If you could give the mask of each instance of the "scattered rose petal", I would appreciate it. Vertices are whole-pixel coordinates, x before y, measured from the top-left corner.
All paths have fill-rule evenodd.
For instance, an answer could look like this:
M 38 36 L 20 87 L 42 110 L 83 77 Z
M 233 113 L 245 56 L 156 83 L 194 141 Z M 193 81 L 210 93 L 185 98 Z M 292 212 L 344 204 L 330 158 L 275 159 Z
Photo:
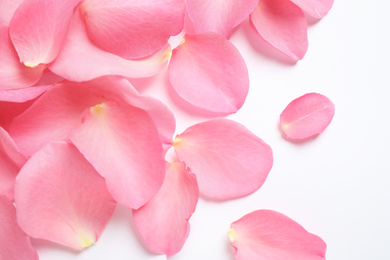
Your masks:
M 195 210 L 199 196 L 199 192 L 195 175 L 190 172 L 183 163 L 172 162 L 166 164 L 166 174 L 164 182 L 160 190 L 156 196 L 144 206 L 137 210 L 133 210 L 133 216 L 136 227 L 150 249 L 154 252 L 160 254 L 164 254 L 169 257 L 179 252 L 183 246 L 189 234 L 190 230 L 189 219 Z
M 1 5 L 0 12 L 0 27 L 8 27 L 11 20 L 16 10 L 19 6 L 24 0 L 0 0 L 0 7 Z
M 287 259 L 292 260 L 325 260 L 326 247 L 326 243 L 319 237 L 306 231 L 301 225 L 284 215 L 275 211 L 267 210 L 258 210 L 246 215 L 237 221 L 231 224 L 231 228 L 229 233 L 231 244 L 235 249 L 235 258 L 238 260 L 255 260 L 262 259 L 283 260 Z
M 114 211 L 116 204 L 108 192 L 104 180 L 73 145 L 65 142 L 50 143 L 32 156 L 22 168 L 15 182 L 15 201 L 17 212 L 17 219 L 23 231 L 32 237 L 49 240 L 77 250 L 81 250 L 94 244 L 98 239 L 112 215 Z
M 243 104 L 246 98 L 249 87 L 249 80 L 248 71 L 245 62 L 237 49 L 230 42 L 220 35 L 213 33 L 205 33 L 201 34 L 186 35 L 182 44 L 177 48 L 173 50 L 172 57 L 169 66 L 169 79 L 172 85 L 179 96 L 191 104 L 197 107 L 207 111 L 224 114 L 228 114 L 236 112 Z
M 317 135 L 323 132 L 330 123 L 335 113 L 335 107 L 331 100 L 325 96 L 317 93 L 308 93 L 292 101 L 284 110 L 280 116 L 280 124 L 285 137 L 290 140 L 303 140 Z
M 11 90 L 0 90 L 0 101 L 17 102 L 22 103 L 36 98 L 46 91 L 48 89 L 52 86 L 48 85 L 47 85 L 45 86 L 29 87 L 27 88 Z
M 7 131 L 9 131 L 9 128 L 11 123 L 15 117 L 19 115 L 25 111 L 34 103 L 35 99 L 33 100 L 27 101 L 22 103 L 10 102 L 5 102 L 0 100 L 0 112 L 1 110 L 0 117 L 0 126 L 6 130 Z
M 304 11 L 311 16 L 319 19 L 323 17 L 331 8 L 333 6 L 334 0 L 290 0 L 298 6 Z
M 297 60 L 301 60 L 304 56 L 308 48 L 307 29 L 307 22 L 304 14 L 301 9 L 289 0 L 260 0 L 258 5 L 250 17 L 252 23 L 257 31 L 262 37 L 266 41 L 281 52 Z
M 252 133 L 242 125 L 233 121 L 225 119 L 215 119 L 192 126 L 187 129 L 181 134 L 177 136 L 173 144 L 177 156 L 196 174 L 201 194 L 209 198 L 219 200 L 224 200 L 231 199 L 247 195 L 255 191 L 261 187 L 272 167 L 273 161 L 272 149 L 263 141 Z
M 0 259 L 9 260 L 39 260 L 36 250 L 31 246 L 30 240 L 27 236 L 20 228 L 16 220 L 16 211 L 14 206 L 11 201 L 0 195 Z

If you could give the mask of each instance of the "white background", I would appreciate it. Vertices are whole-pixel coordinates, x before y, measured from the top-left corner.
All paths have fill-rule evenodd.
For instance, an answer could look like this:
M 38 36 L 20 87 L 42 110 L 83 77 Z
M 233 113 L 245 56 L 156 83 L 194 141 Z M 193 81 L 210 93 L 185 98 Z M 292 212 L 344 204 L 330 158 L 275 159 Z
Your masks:
M 182 251 L 169 259 L 178 260 L 197 260 L 201 259 L 232 260 L 234 250 L 230 247 L 227 232 L 231 223 L 248 213 L 260 209 L 273 209 L 285 214 L 300 223 L 309 231 L 322 237 L 328 245 L 327 260 L 390 260 L 390 118 L 389 114 L 390 86 L 390 23 L 389 18 L 390 2 L 386 0 L 336 0 L 332 10 L 318 23 L 311 22 L 308 29 L 309 49 L 303 61 L 294 64 L 255 35 L 247 20 L 236 29 L 231 39 L 246 60 L 250 75 L 251 84 L 248 97 L 242 109 L 236 114 L 228 117 L 243 124 L 270 145 L 274 152 L 274 166 L 262 188 L 253 194 L 241 199 L 220 203 L 200 199 L 196 211 L 191 219 L 191 233 Z M 41 240 L 32 240 L 41 260 L 82 259 L 153 259 L 158 260 L 167 258 L 149 252 L 137 234 L 131 219 L 131 210 L 119 207 L 97 243 L 80 254 Z M 278 119 L 281 112 L 290 101 L 308 92 L 316 92 L 326 95 L 335 103 L 336 113 L 332 123 L 318 138 L 301 144 L 295 144 L 284 140 L 278 128 Z M 168 85 L 165 72 L 150 79 L 132 81 L 143 93 L 153 95 L 166 103 L 176 116 L 178 134 L 191 125 L 210 118 L 188 112 L 173 101 L 171 91 Z

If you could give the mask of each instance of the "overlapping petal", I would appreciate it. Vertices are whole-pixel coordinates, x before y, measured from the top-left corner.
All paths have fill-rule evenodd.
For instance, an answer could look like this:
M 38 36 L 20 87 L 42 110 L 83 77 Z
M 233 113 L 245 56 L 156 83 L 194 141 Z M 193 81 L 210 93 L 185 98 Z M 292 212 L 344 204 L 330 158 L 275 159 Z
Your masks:
M 8 27 L 14 13 L 19 6 L 24 0 L 0 0 L 0 7 L 1 5 L 0 12 L 0 27 Z
M 20 229 L 16 220 L 16 211 L 13 203 L 4 197 L 0 195 L 0 259 L 15 260 L 39 260 L 36 250 L 32 246 L 29 239 L 25 233 Z
M 6 130 L 7 131 L 9 131 L 9 128 L 11 123 L 14 119 L 16 117 L 21 114 L 25 111 L 33 104 L 35 100 L 32 100 L 21 103 L 9 102 L 5 102 L 0 100 L 0 112 L 1 110 L 0 117 L 0 126 Z
M 35 99 L 36 98 L 42 94 L 48 89 L 52 86 L 46 85 L 44 86 L 30 87 L 21 89 L 9 90 L 0 90 L 0 101 L 17 102 L 23 103 L 24 102 Z
M 170 36 L 180 33 L 183 27 L 184 21 L 185 0 L 180 0 L 84 0 L 80 8 L 82 14 L 86 25 L 89 37 L 95 45 L 107 51 L 125 58 L 132 59 L 144 57 L 150 55 L 164 46 L 167 42 Z
M 139 232 L 146 243 L 153 252 L 167 255 L 168 258 L 180 251 L 184 244 L 189 234 L 190 228 L 189 219 L 195 210 L 199 196 L 199 192 L 195 175 L 190 172 L 183 163 L 172 162 L 166 164 L 166 173 L 164 182 L 160 190 L 156 196 L 144 206 L 137 210 L 133 210 L 133 216 L 135 224 Z
M 209 198 L 219 200 L 231 199 L 247 195 L 255 191 L 261 187 L 273 165 L 273 158 L 272 149 L 263 141 L 252 133 L 242 125 L 233 121 L 226 119 L 216 119 L 194 125 L 188 128 L 181 134 L 177 136 L 173 144 L 177 156 L 196 174 L 201 194 Z
M 71 144 L 63 142 L 49 144 L 30 158 L 21 170 L 15 182 L 15 202 L 17 210 L 17 219 L 23 231 L 32 237 L 49 240 L 77 250 L 81 250 L 94 244 L 98 239 L 112 215 L 114 211 L 116 204 L 107 190 L 105 181 L 85 159 L 81 153 Z
M 304 11 L 311 16 L 319 19 L 323 17 L 331 8 L 333 6 L 334 0 L 290 0 L 298 6 Z
M 304 14 L 301 9 L 289 0 L 260 0 L 258 5 L 250 17 L 251 21 L 259 34 L 261 35 L 264 40 L 283 53 L 297 60 L 303 59 L 308 47 L 307 30 L 307 22 Z
M 280 124 L 284 135 L 287 139 L 294 140 L 303 140 L 322 133 L 332 120 L 335 112 L 335 107 L 332 101 L 325 96 L 317 93 L 308 93 L 296 99 L 289 103 L 280 116 Z
M 171 83 L 178 95 L 191 104 L 197 107 L 207 111 L 224 114 L 228 114 L 236 112 L 243 104 L 246 98 L 249 87 L 249 80 L 248 71 L 245 62 L 237 49 L 230 42 L 220 35 L 213 33 L 203 33 L 201 34 L 186 35 L 182 44 L 177 48 L 173 52 L 169 67 L 169 79 Z
M 258 210 L 246 215 L 232 224 L 229 233 L 231 244 L 236 250 L 235 257 L 238 260 L 253 260 L 262 259 L 283 260 L 287 259 L 292 260 L 325 260 L 326 247 L 326 243 L 319 237 L 306 231 L 301 225 L 284 215 L 275 211 L 267 210 Z

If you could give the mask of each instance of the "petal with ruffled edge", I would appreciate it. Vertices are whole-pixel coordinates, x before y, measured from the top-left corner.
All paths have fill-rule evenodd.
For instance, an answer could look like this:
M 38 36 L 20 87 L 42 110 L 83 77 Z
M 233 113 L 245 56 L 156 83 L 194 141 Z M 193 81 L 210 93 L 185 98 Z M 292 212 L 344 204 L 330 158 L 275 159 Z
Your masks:
M 334 0 L 290 0 L 298 6 L 304 11 L 311 16 L 318 19 L 322 18 L 331 8 L 333 6 Z
M 72 144 L 63 142 L 54 142 L 46 146 L 32 156 L 22 168 L 15 182 L 15 202 L 17 210 L 17 219 L 20 226 L 29 236 L 52 241 L 77 250 L 81 250 L 94 244 L 98 239 L 113 214 L 116 204 L 107 190 L 106 184 L 104 180 Z
M 246 215 L 232 224 L 229 233 L 231 244 L 236 250 L 235 257 L 238 260 L 253 260 L 262 259 L 283 260 L 287 259 L 292 260 L 325 260 L 326 247 L 326 243 L 319 237 L 306 231 L 301 225 L 284 215 L 275 211 L 267 210 L 258 210 Z
M 188 128 L 174 140 L 173 145 L 177 156 L 196 174 L 201 194 L 208 198 L 218 200 L 226 200 L 244 196 L 254 192 L 262 186 L 273 164 L 273 158 L 272 149 L 263 141 L 252 133 L 242 125 L 233 121 L 225 119 L 216 119 L 194 125 Z
M 136 227 L 150 249 L 154 252 L 160 254 L 164 254 L 169 257 L 179 252 L 183 246 L 189 234 L 190 230 L 189 219 L 195 210 L 199 196 L 199 191 L 195 175 L 190 172 L 183 163 L 172 162 L 166 164 L 166 174 L 164 182 L 160 190 L 154 198 L 138 210 L 133 210 L 133 216 Z
M 250 17 L 252 23 L 257 31 L 262 37 L 267 42 L 280 51 L 296 60 L 301 60 L 304 56 L 308 48 L 307 29 L 307 22 L 304 14 L 301 9 L 289 0 L 260 0 L 258 5 Z

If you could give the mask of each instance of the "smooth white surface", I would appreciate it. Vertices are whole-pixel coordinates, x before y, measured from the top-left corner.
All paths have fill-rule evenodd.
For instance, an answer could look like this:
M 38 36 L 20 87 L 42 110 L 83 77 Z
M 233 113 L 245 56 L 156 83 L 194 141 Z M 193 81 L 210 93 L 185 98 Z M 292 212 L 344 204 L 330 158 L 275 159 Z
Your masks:
M 327 260 L 390 260 L 390 120 L 389 116 L 390 84 L 389 76 L 390 70 L 390 34 L 388 14 L 390 2 L 385 0 L 336 0 L 333 9 L 320 21 L 309 26 L 309 49 L 304 59 L 294 65 L 281 54 L 269 47 L 250 29 L 248 19 L 236 29 L 231 39 L 246 60 L 250 75 L 251 85 L 249 95 L 242 109 L 236 114 L 228 117 L 241 123 L 273 147 L 275 162 L 269 176 L 263 187 L 252 195 L 241 199 L 220 203 L 200 199 L 197 209 L 191 220 L 191 233 L 182 251 L 170 259 L 198 260 L 202 259 L 233 260 L 234 250 L 230 247 L 227 232 L 231 223 L 249 212 L 260 209 L 272 209 L 287 215 L 301 224 L 309 231 L 322 237 L 328 245 Z M 119 207 L 112 219 L 98 242 L 84 252 L 76 253 L 43 241 L 33 240 L 41 260 L 90 259 L 153 259 L 158 260 L 167 258 L 149 253 L 139 238 L 132 223 L 131 210 Z M 301 144 L 291 143 L 283 139 L 278 128 L 278 117 L 287 104 L 294 99 L 308 92 L 318 92 L 327 96 L 335 103 L 336 113 L 332 123 L 318 138 Z M 177 134 L 194 123 L 209 119 L 186 112 L 173 102 L 165 73 L 147 80 L 137 80 L 133 82 L 142 92 L 159 98 L 171 108 L 177 118 Z

